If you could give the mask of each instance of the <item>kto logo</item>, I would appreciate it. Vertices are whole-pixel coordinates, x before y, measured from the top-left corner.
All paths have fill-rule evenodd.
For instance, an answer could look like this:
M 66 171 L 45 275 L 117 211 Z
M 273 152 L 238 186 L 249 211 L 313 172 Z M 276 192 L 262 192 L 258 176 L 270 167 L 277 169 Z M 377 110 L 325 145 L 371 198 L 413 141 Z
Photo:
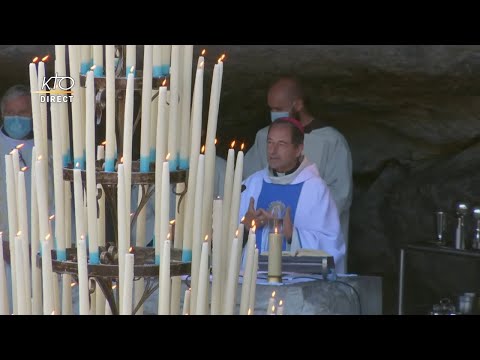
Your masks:
M 54 77 L 53 75 L 49 78 L 44 77 L 42 82 L 42 86 L 40 91 L 36 91 L 33 93 L 40 93 L 40 103 L 61 103 L 72 102 L 73 98 L 73 91 L 71 90 L 75 84 L 75 80 L 71 77 L 67 76 L 59 76 L 57 72 Z

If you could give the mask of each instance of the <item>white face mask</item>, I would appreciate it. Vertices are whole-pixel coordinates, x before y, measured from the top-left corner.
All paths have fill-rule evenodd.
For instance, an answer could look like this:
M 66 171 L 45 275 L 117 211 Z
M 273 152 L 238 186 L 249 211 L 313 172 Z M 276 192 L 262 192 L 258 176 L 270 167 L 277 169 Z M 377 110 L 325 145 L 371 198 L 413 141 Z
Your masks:
M 271 121 L 273 122 L 278 119 L 281 118 L 285 117 L 289 117 L 289 112 L 287 111 L 283 112 L 279 112 L 271 111 Z

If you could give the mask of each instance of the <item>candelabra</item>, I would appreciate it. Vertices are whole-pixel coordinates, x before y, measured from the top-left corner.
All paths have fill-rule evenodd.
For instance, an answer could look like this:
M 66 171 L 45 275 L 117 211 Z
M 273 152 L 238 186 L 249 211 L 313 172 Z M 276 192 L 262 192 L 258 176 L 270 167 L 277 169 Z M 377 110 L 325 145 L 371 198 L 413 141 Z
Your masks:
M 100 264 L 88 264 L 88 277 L 95 279 L 107 299 L 113 314 L 118 314 L 119 310 L 114 293 L 115 283 L 119 277 L 117 241 L 118 237 L 118 206 L 117 202 L 118 180 L 117 172 L 104 172 L 104 160 L 96 160 L 96 184 L 101 184 L 103 191 L 98 188 L 97 203 L 104 195 L 109 213 L 109 220 L 114 232 L 114 238 L 104 246 L 99 246 Z M 143 295 L 133 311 L 134 314 L 158 287 L 159 265 L 155 264 L 155 249 L 147 247 L 132 247 L 130 251 L 134 252 L 135 256 L 134 273 L 135 278 L 145 278 L 145 289 Z M 115 82 L 116 96 L 116 136 L 118 153 L 122 153 L 124 113 L 125 107 L 127 78 L 120 76 L 125 73 L 124 59 L 125 55 L 125 46 L 118 46 L 117 51 L 118 59 Z M 138 215 L 151 197 L 155 190 L 155 164 L 150 164 L 150 172 L 139 172 L 140 165 L 138 161 L 134 161 L 132 165 L 131 184 L 140 186 L 141 192 L 141 199 L 131 219 L 131 229 Z M 77 254 L 75 248 L 66 249 L 67 258 L 63 261 L 57 259 L 55 250 L 52 254 L 52 266 L 54 272 L 69 274 L 76 276 L 78 272 Z M 95 111 L 97 124 L 101 121 L 103 111 L 106 106 L 106 78 L 101 76 L 95 76 L 96 102 L 96 107 Z M 170 276 L 177 276 L 190 274 L 190 263 L 182 262 L 182 249 L 171 249 Z M 170 171 L 170 184 L 186 183 L 186 170 Z M 63 169 L 63 180 L 74 182 L 74 164 L 70 164 Z M 142 92 L 142 71 L 136 71 L 136 75 L 134 90 Z M 167 77 L 161 77 L 152 79 L 152 89 L 158 89 Z M 136 114 L 133 127 L 134 131 L 141 117 L 141 108 Z M 85 87 L 86 75 L 80 75 L 80 86 Z M 81 172 L 83 186 L 86 186 L 86 170 Z M 37 255 L 37 266 L 41 266 L 41 257 Z M 181 195 L 180 201 L 187 191 L 186 187 Z

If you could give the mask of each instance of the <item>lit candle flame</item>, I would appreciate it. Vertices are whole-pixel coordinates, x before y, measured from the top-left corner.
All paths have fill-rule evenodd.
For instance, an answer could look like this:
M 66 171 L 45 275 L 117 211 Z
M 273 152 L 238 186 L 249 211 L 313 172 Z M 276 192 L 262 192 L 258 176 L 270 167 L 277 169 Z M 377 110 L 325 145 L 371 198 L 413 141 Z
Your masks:
M 278 305 L 281 306 L 283 305 L 283 300 L 280 300 Z
M 218 60 L 218 63 L 223 62 L 224 58 L 225 60 L 226 55 L 224 54 L 222 54 Z
M 53 220 L 55 218 L 55 214 L 51 214 L 53 215 L 49 216 L 49 220 Z
M 55 315 L 55 310 L 53 310 L 51 314 L 51 315 Z
M 275 305 L 272 305 L 272 306 L 271 310 L 273 315 L 275 312 Z
M 231 143 L 230 147 L 233 149 L 235 145 L 236 141 L 234 139 Z
M 206 49 L 203 49 L 201 53 L 201 56 L 204 56 L 206 52 Z
M 101 145 L 105 146 L 107 142 L 105 139 L 101 144 Z
M 124 161 L 123 155 L 120 160 L 121 163 L 125 162 Z
M 47 234 L 45 237 L 45 240 L 48 241 L 49 240 L 51 235 L 49 234 L 51 233 Z
M 75 165 L 76 168 L 80 168 L 80 164 L 78 161 Z
M 92 65 L 94 66 L 90 67 L 90 70 L 93 71 L 96 67 L 96 65 Z
M 166 86 L 167 81 L 165 78 L 162 83 L 162 86 Z
M 42 159 L 42 155 L 40 155 L 37 157 L 37 161 L 43 160 Z
M 165 161 L 168 161 L 170 157 L 170 153 L 167 154 L 165 159 L 167 160 Z
M 251 315 L 252 312 L 250 307 L 247 312 L 247 315 Z
M 132 73 L 133 75 L 135 68 L 135 66 L 132 66 L 130 69 L 130 73 Z
M 252 220 L 251 223 L 251 227 L 254 227 L 255 225 L 255 220 Z
M 170 233 L 171 232 L 167 233 L 167 240 L 170 240 Z
M 49 58 L 49 55 L 44 56 L 41 60 L 42 62 L 46 62 Z
M 243 151 L 245 145 L 243 142 L 240 148 L 241 151 Z
M 33 58 L 32 63 L 36 63 L 39 59 L 39 57 L 37 56 Z
M 115 284 L 112 285 L 112 290 L 116 289 L 117 285 Z
M 17 236 L 20 236 L 21 235 L 21 231 L 18 231 L 17 234 Z
M 277 292 L 273 291 L 271 297 L 274 298 L 276 293 Z
M 278 234 L 278 229 L 276 226 L 274 230 L 275 234 Z
M 29 167 L 25 166 L 21 168 L 21 171 L 24 172 L 28 170 L 28 168 Z
M 217 145 L 217 141 L 218 143 L 217 138 L 215 138 L 214 143 L 216 145 Z
M 70 285 L 72 288 L 77 285 L 77 283 L 73 281 L 72 281 Z
M 206 235 L 204 239 L 204 242 L 207 242 L 208 241 L 208 237 L 210 236 Z
M 170 219 L 169 224 L 174 225 L 175 224 L 175 220 L 171 220 Z
M 205 145 L 202 145 L 201 149 L 201 153 L 204 154 L 205 152 Z
M 132 246 L 131 246 L 128 251 L 129 253 L 133 253 L 134 249 Z
M 26 145 L 23 143 L 18 145 L 17 144 L 16 149 L 20 149 L 24 147 Z
M 238 228 L 235 232 L 235 237 L 237 237 L 238 239 L 239 232 Z
M 245 219 L 245 217 L 244 215 L 241 219 L 241 223 L 243 223 Z

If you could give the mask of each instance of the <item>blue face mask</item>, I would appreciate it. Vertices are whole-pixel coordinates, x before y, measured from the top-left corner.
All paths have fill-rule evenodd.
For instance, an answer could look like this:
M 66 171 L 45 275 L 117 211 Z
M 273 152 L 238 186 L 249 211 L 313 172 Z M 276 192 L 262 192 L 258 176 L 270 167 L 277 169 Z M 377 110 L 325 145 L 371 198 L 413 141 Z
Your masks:
M 6 134 L 11 137 L 18 140 L 23 139 L 32 132 L 33 124 L 32 117 L 14 115 L 4 116 L 4 124 L 3 124 Z
M 278 119 L 284 117 L 289 117 L 289 113 L 288 111 L 282 112 L 277 112 L 271 111 L 271 121 L 273 122 Z

